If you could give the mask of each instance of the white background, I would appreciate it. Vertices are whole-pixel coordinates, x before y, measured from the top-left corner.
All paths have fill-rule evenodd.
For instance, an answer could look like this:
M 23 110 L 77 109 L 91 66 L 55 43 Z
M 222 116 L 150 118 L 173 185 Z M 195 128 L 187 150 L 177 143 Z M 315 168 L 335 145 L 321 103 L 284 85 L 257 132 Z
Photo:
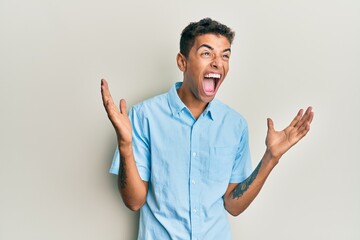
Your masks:
M 230 72 L 218 95 L 221 100 L 243 114 L 249 122 L 251 151 L 255 167 L 265 150 L 266 118 L 272 117 L 278 130 L 287 125 L 299 109 L 310 105 L 314 106 L 315 116 L 311 131 L 302 142 L 286 154 L 269 178 L 261 193 L 245 213 L 236 218 L 230 217 L 234 239 L 275 239 L 279 240 L 316 239 L 360 239 L 360 190 L 359 186 L 360 108 L 360 13 L 360 2 L 355 0 L 255 1 L 144 1 L 26 0 L 0 0 L 0 236 L 0 240 L 27 239 L 136 239 L 138 215 L 125 208 L 116 187 L 116 178 L 107 172 L 116 146 L 115 134 L 102 106 L 100 91 L 100 78 L 108 79 L 114 99 L 126 98 L 130 106 L 153 95 L 167 91 L 175 81 L 183 80 L 175 62 L 180 33 L 188 23 L 208 16 L 226 24 L 237 32 L 233 46 Z

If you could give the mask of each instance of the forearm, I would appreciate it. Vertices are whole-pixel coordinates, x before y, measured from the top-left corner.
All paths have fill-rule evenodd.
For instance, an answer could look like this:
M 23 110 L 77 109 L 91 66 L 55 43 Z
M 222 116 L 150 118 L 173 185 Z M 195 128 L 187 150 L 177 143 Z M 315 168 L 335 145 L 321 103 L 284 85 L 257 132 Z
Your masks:
M 142 180 L 139 174 L 137 167 L 135 163 L 132 147 L 119 147 L 120 157 L 120 165 L 118 177 L 118 187 L 122 197 L 124 204 L 130 209 L 134 211 L 138 210 L 142 207 L 146 200 L 147 190 L 147 183 Z
M 248 207 L 258 194 L 260 191 L 270 173 L 277 163 L 278 159 L 272 158 L 268 151 L 267 151 L 258 165 L 250 176 L 242 182 L 238 184 L 233 184 L 233 187 L 228 189 L 228 190 L 224 196 L 225 207 L 229 213 L 235 216 L 239 215 L 242 212 Z
M 269 117 L 267 120 L 268 130 L 266 140 L 267 149 L 260 163 L 248 179 L 238 184 L 230 184 L 224 196 L 225 207 L 230 214 L 237 215 L 246 209 L 255 198 L 261 189 L 270 173 L 277 164 L 282 155 L 286 153 L 289 149 L 304 137 L 308 133 L 314 114 L 311 107 L 308 107 L 305 114 L 301 108 L 288 127 L 281 131 L 275 131 L 273 122 Z
M 132 210 L 137 210 L 142 207 L 146 200 L 147 190 L 147 182 L 142 181 L 135 163 L 132 147 L 132 126 L 127 113 L 126 102 L 123 98 L 120 101 L 120 108 L 117 108 L 110 94 L 106 80 L 102 79 L 101 82 L 101 90 L 103 103 L 109 119 L 113 125 L 117 135 L 119 152 L 120 154 L 120 165 L 118 177 L 118 187 L 125 205 Z

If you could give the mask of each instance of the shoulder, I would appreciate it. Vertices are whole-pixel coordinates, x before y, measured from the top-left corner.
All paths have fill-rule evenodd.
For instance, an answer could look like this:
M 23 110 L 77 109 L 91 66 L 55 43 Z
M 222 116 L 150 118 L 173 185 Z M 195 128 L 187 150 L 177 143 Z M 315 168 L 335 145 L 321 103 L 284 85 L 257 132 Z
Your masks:
M 239 124 L 245 127 L 247 127 L 247 122 L 245 117 L 240 113 L 228 105 L 224 103 L 217 99 L 214 99 L 212 103 L 214 108 L 213 108 L 217 115 L 224 121 L 224 120 L 229 121 L 234 123 Z
M 167 97 L 168 93 L 162 93 L 164 94 L 157 95 L 153 97 L 147 99 L 139 103 L 138 103 L 131 107 L 130 112 L 136 112 L 136 114 L 140 115 L 144 115 L 153 114 L 160 110 L 161 108 L 165 108 L 168 104 Z

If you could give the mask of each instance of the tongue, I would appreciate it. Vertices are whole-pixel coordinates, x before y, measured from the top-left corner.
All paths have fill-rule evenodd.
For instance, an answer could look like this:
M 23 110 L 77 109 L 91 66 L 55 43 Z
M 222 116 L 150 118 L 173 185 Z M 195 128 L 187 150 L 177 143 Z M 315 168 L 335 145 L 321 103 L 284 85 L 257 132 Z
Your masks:
M 210 93 L 214 92 L 214 88 L 215 84 L 214 79 L 211 79 L 205 78 L 203 82 L 204 90 L 206 92 L 210 92 Z

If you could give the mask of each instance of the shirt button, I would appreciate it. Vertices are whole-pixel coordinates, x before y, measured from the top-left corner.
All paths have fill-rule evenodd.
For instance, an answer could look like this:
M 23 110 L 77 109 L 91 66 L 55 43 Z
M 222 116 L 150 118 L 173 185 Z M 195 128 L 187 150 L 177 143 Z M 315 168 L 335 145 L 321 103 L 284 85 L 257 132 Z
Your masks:
M 192 185 L 193 184 L 196 184 L 196 181 L 195 180 L 191 180 Z
M 191 154 L 195 157 L 197 154 L 198 153 L 194 152 Z
M 193 209 L 193 212 L 196 213 L 197 213 L 197 209 Z

